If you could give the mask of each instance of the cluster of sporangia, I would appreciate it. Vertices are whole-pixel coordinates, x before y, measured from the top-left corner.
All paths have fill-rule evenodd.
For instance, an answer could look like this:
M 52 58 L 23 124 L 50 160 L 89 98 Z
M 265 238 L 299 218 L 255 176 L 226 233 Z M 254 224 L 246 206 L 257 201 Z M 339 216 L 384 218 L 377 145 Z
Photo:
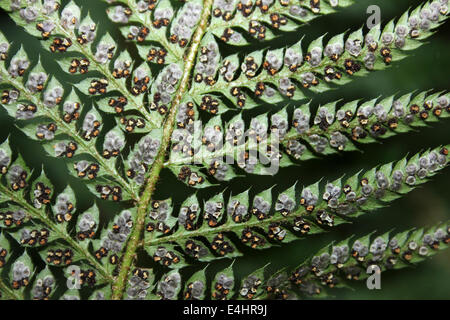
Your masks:
M 50 236 L 50 232 L 47 228 L 43 228 L 39 230 L 35 229 L 31 230 L 24 228 L 23 230 L 22 228 L 20 242 L 23 245 L 33 246 L 37 244 L 41 246 L 42 246 L 48 243 L 48 237 Z
M 215 280 L 215 285 L 212 292 L 212 297 L 217 300 L 225 300 L 234 286 L 234 279 L 222 273 L 217 276 Z
M 3 268 L 5 266 L 6 262 L 6 257 L 8 254 L 8 250 L 4 248 L 3 249 L 0 245 L 0 268 Z
M 174 63 L 164 68 L 158 77 L 155 84 L 152 87 L 152 100 L 150 103 L 150 110 L 156 111 L 162 115 L 166 114 L 168 110 L 168 106 L 171 101 L 172 97 L 176 90 L 177 83 L 181 79 L 182 75 L 182 71 L 179 65 Z
M 20 226 L 24 223 L 26 216 L 25 210 L 19 209 L 15 211 L 4 211 L 0 212 L 0 220 L 2 223 L 4 227 L 9 227 Z
M 174 251 L 168 250 L 165 247 L 161 246 L 162 247 L 158 247 L 152 257 L 155 262 L 158 262 L 165 266 L 169 266 L 173 264 L 176 264 L 180 262 L 180 258 Z
M 148 271 L 141 269 L 135 269 L 132 274 L 128 281 L 128 287 L 126 292 L 129 299 L 143 300 L 147 297 L 148 291 L 150 287 L 150 275 Z
M 78 240 L 82 241 L 88 238 L 93 238 L 95 235 L 97 224 L 94 218 L 91 213 L 84 213 L 80 218 L 77 225 L 78 228 L 77 237 Z
M 12 269 L 12 288 L 16 290 L 21 289 L 19 288 L 24 287 L 28 286 L 31 274 L 31 272 L 30 268 L 20 261 L 16 261 L 13 266 Z
M 159 281 L 157 289 L 157 293 L 161 298 L 162 299 L 167 300 L 171 300 L 175 298 L 181 285 L 181 277 L 179 273 L 177 272 L 173 272 L 164 277 L 161 281 Z
M 152 222 L 149 222 L 146 226 L 146 232 L 152 232 L 156 230 L 164 234 L 168 233 L 171 229 L 170 226 L 166 225 L 164 222 L 168 219 L 170 214 L 169 210 L 171 209 L 168 203 L 164 201 L 152 201 L 151 208 L 150 212 L 148 216 Z
M 55 281 L 53 277 L 49 275 L 42 279 L 37 279 L 34 287 L 32 293 L 33 300 L 48 300 L 52 292 Z
M 74 255 L 72 250 L 70 249 L 50 249 L 47 251 L 46 262 L 48 263 L 56 266 L 63 265 L 67 266 L 72 264 Z
M 150 166 L 153 162 L 159 150 L 160 142 L 158 139 L 153 139 L 147 135 L 146 137 L 142 138 L 139 143 L 136 151 L 130 155 L 129 168 L 126 173 L 128 177 L 133 179 L 139 184 L 143 184 L 145 180 L 145 174 L 148 170 Z
M 187 284 L 185 294 L 184 292 L 183 298 L 186 300 L 200 300 L 203 294 L 205 288 L 204 283 L 198 280 L 195 281 Z
M 170 31 L 169 41 L 174 44 L 178 44 L 182 48 L 186 47 L 192 35 L 194 28 L 199 20 L 202 9 L 201 5 L 194 3 L 187 3 L 172 23 Z M 174 16 L 174 12 L 172 8 L 155 8 L 155 1 L 138 1 L 137 6 L 138 12 L 153 11 L 153 17 L 152 28 L 159 29 L 168 27 Z M 129 32 L 127 36 L 128 40 L 135 40 L 138 42 L 144 42 L 150 31 L 148 27 L 144 26 L 139 27 L 134 25 L 129 28 Z M 131 9 L 123 6 L 116 6 L 110 16 L 113 21 L 119 23 L 127 23 L 132 13 Z
M 107 230 L 106 236 L 102 237 L 101 246 L 95 253 L 95 257 L 99 260 L 101 260 L 109 255 L 108 261 L 113 265 L 117 265 L 119 261 L 118 255 L 121 251 L 128 237 L 131 232 L 133 225 L 132 216 L 129 211 L 125 210 L 121 214 L 116 220 L 112 226 L 111 230 Z

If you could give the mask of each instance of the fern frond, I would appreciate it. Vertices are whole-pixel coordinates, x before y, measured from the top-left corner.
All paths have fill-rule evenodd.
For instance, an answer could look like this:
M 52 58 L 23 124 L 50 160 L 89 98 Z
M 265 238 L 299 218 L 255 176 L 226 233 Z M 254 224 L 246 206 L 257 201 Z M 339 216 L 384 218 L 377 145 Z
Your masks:
M 1 155 L 2 175 L 7 177 L 6 183 L 0 185 L 0 192 L 4 196 L 0 213 L 0 219 L 2 230 L 0 241 L 0 268 L 7 266 L 12 270 L 19 268 L 28 275 L 20 279 L 11 275 L 8 279 L 12 282 L 7 284 L 1 282 L 0 287 L 9 298 L 23 298 L 23 293 L 39 295 L 35 299 L 49 298 L 56 281 L 49 269 L 44 269 L 34 278 L 34 287 L 43 285 L 41 280 L 47 279 L 52 284 L 47 286 L 48 293 L 42 296 L 42 289 L 36 289 L 28 290 L 33 282 L 32 277 L 34 270 L 33 264 L 25 251 L 21 257 L 14 261 L 10 261 L 11 247 L 5 234 L 25 248 L 39 248 L 39 255 L 46 264 L 53 267 L 62 267 L 66 270 L 70 270 L 75 266 L 80 267 L 80 283 L 91 286 L 98 286 L 112 281 L 112 276 L 119 265 L 119 260 L 133 226 L 134 216 L 133 210 L 125 210 L 112 222 L 100 232 L 99 227 L 99 209 L 96 205 L 80 213 L 76 208 L 76 202 L 74 194 L 69 186 L 56 196 L 50 181 L 42 174 L 33 181 L 31 174 L 21 159 L 11 162 L 11 152 L 5 143 L 0 147 Z M 76 215 L 77 221 L 74 230 L 69 230 L 69 223 Z M 89 249 L 91 242 L 94 250 L 92 254 Z M 20 294 L 16 295 L 16 289 Z
M 152 116 L 144 106 L 142 96 L 134 95 L 132 90 L 127 87 L 125 79 L 131 74 L 132 60 L 126 49 L 116 58 L 118 44 L 108 33 L 99 39 L 97 37 L 97 24 L 87 15 L 83 18 L 81 14 L 82 10 L 72 1 L 67 4 L 59 14 L 58 9 L 60 5 L 59 0 L 44 6 L 40 1 L 31 5 L 24 3 L 17 7 L 2 6 L 6 10 L 11 11 L 10 15 L 17 25 L 21 26 L 30 34 L 43 40 L 44 47 L 57 57 L 64 56 L 57 61 L 65 72 L 74 75 L 78 74 L 91 75 L 79 88 L 84 94 L 89 95 L 94 94 L 89 90 L 94 90 L 94 81 L 104 81 L 104 88 L 95 92 L 103 94 L 112 90 L 118 92 L 120 97 L 125 98 L 127 110 L 136 110 L 146 122 L 149 129 L 159 127 L 163 119 L 156 114 Z M 93 44 L 96 39 L 99 43 Z
M 298 101 L 304 99 L 314 93 L 320 93 L 344 84 L 366 75 L 375 70 L 381 70 L 407 56 L 407 52 L 417 48 L 429 37 L 434 33 L 432 31 L 448 18 L 448 12 L 443 12 L 437 17 L 425 24 L 417 25 L 420 13 L 429 11 L 429 1 L 410 12 L 405 12 L 397 22 L 391 21 L 382 29 L 380 25 L 375 26 L 367 34 L 363 34 L 362 28 L 347 36 L 340 34 L 331 38 L 325 46 L 323 42 L 324 35 L 311 43 L 305 53 L 302 49 L 302 41 L 286 49 L 272 49 L 265 51 L 261 50 L 253 52 L 240 59 L 237 55 L 221 58 L 221 62 L 215 67 L 221 71 L 211 74 L 208 78 L 197 77 L 198 82 L 194 82 L 189 93 L 201 110 L 207 110 L 212 109 L 214 114 L 218 113 L 227 100 L 239 109 L 249 109 L 265 103 L 275 104 L 286 99 Z M 213 109 L 210 103 L 216 99 Z M 214 48 L 205 47 L 205 52 Z M 219 55 L 218 50 L 214 50 L 215 55 Z
M 288 101 L 306 100 L 311 94 L 324 92 L 395 63 L 422 44 L 448 18 L 448 0 L 428 1 L 382 27 L 335 35 L 329 41 L 323 36 L 312 42 L 304 52 L 301 40 L 288 48 L 278 48 L 264 41 L 293 30 L 311 20 L 353 4 L 353 0 L 294 1 L 286 0 L 195 0 L 189 1 L 155 0 L 111 0 L 91 6 L 86 0 L 0 0 L 0 7 L 15 23 L 17 29 L 0 36 L 0 101 L 12 129 L 0 146 L 0 299 L 96 299 L 256 299 L 291 298 L 332 294 L 329 288 L 346 285 L 346 278 L 365 278 L 364 271 L 368 264 L 378 264 L 382 270 L 400 268 L 423 260 L 449 244 L 448 224 L 401 233 L 394 238 L 387 233 L 372 240 L 372 235 L 330 244 L 291 272 L 282 269 L 265 279 L 265 266 L 243 279 L 234 276 L 233 263 L 214 275 L 205 266 L 222 262 L 224 258 L 236 259 L 247 252 L 273 247 L 329 231 L 387 205 L 423 184 L 449 164 L 449 144 L 331 181 L 322 180 L 308 186 L 274 187 L 257 192 L 228 190 L 204 197 L 201 190 L 178 202 L 176 197 L 165 196 L 158 183 L 167 168 L 188 186 L 200 189 L 248 174 L 274 174 L 281 168 L 306 160 L 359 149 L 362 145 L 421 128 L 450 116 L 450 94 L 446 92 L 423 92 L 345 103 L 338 101 L 319 106 L 317 111 L 304 101 L 293 107 Z M 58 163 L 68 165 L 69 174 L 81 180 L 93 196 L 113 201 L 106 210 L 103 200 L 82 205 L 78 188 L 70 182 L 60 186 L 47 177 L 48 161 L 32 170 L 24 146 L 15 146 L 15 133 L 24 133 L 32 146 L 44 151 Z M 258 107 L 266 102 L 277 109 L 250 118 L 241 111 Z M 34 43 L 12 44 L 15 30 Z M 256 42 L 251 37 L 271 46 L 261 50 L 242 47 Z M 204 128 L 199 120 L 208 119 Z M 102 17 L 93 8 L 102 9 Z
M 2 228 L 21 245 L 27 247 L 43 246 L 58 240 L 62 241 L 76 252 L 78 259 L 85 260 L 97 268 L 103 277 L 109 280 L 110 276 L 90 253 L 86 251 L 86 247 L 90 241 L 79 243 L 85 239 L 91 239 L 95 234 L 99 223 L 98 210 L 96 215 L 90 209 L 89 220 L 85 212 L 84 217 L 88 220 L 83 223 L 83 216 L 79 216 L 79 224 L 76 229 L 78 233 L 76 238 L 68 231 L 68 223 L 72 218 L 75 208 L 75 198 L 69 186 L 61 193 L 53 199 L 54 190 L 52 185 L 43 172 L 39 177 L 32 179 L 32 175 L 22 160 L 19 158 L 8 166 L 6 177 L 7 182 L 0 184 L 0 191 L 5 197 L 6 202 L 1 202 L 7 207 L 0 209 L 0 219 Z M 52 210 L 49 205 L 52 199 L 56 200 Z M 5 150 L 6 145 L 2 144 L 1 151 Z M 83 229 L 86 224 L 92 228 Z M 71 257 L 70 261 L 78 260 Z
M 113 22 L 122 24 L 127 26 L 122 27 L 121 31 L 125 38 L 135 43 L 142 57 L 149 62 L 159 64 L 163 64 L 182 61 L 186 48 L 188 48 L 192 37 L 199 22 L 203 6 L 203 2 L 199 0 L 190 1 L 187 3 L 180 5 L 171 1 L 161 1 L 157 0 L 153 1 L 119 0 L 121 1 L 106 1 L 112 5 L 108 10 L 108 16 Z
M 391 96 L 382 100 L 376 99 L 360 104 L 356 101 L 344 104 L 336 112 L 336 103 L 331 103 L 319 108 L 314 118 L 313 125 L 309 128 L 307 119 L 312 118 L 307 107 L 300 107 L 294 111 L 293 128 L 283 138 L 282 143 L 286 149 L 296 141 L 305 141 L 316 153 L 327 154 L 338 151 L 353 150 L 352 146 L 347 147 L 348 141 L 364 144 L 374 142 L 378 139 L 385 139 L 400 133 L 405 133 L 428 125 L 450 116 L 450 95 L 446 93 L 432 93 L 422 92 L 417 94 L 407 94 L 397 98 Z M 318 143 L 317 136 L 326 137 L 327 143 Z
M 260 41 L 269 40 L 277 36 L 271 31 L 292 31 L 318 17 L 336 12 L 338 8 L 343 8 L 349 6 L 355 2 L 351 0 L 337 1 L 333 0 L 327 1 L 299 1 L 299 2 L 288 0 L 258 0 L 254 1 L 248 0 L 216 0 L 213 5 L 213 12 L 210 24 L 210 32 L 217 36 L 220 40 L 232 45 L 240 46 L 250 44 L 240 32 L 233 29 L 241 30 L 246 34 Z
M 240 245 L 244 244 L 254 249 L 268 248 L 276 244 L 287 243 L 310 234 L 316 234 L 352 220 L 366 213 L 386 206 L 392 201 L 411 191 L 434 175 L 448 164 L 448 146 L 424 152 L 394 163 L 390 163 L 353 175 L 345 180 L 341 178 L 331 182 L 314 184 L 297 191 L 295 185 L 287 190 L 279 192 L 277 198 L 273 197 L 271 189 L 263 191 L 250 199 L 248 191 L 237 195 L 232 195 L 226 202 L 222 193 L 204 202 L 203 208 L 194 194 L 182 204 L 177 217 L 173 213 L 174 209 L 170 200 L 160 201 L 153 200 L 151 204 L 152 208 L 146 219 L 146 231 L 143 245 L 148 254 L 157 262 L 164 266 L 177 269 L 189 264 L 191 260 L 208 261 L 223 257 L 235 257 L 241 255 Z M 241 241 L 235 241 L 236 236 Z
M 449 240 L 449 222 L 430 227 L 410 230 L 392 235 L 388 233 L 375 237 L 370 235 L 357 239 L 347 239 L 335 245 L 331 245 L 323 249 L 292 272 L 289 281 L 298 288 L 303 296 L 308 296 L 320 295 L 323 291 L 327 291 L 331 288 L 342 286 L 348 280 L 364 280 L 378 268 L 380 272 L 395 270 L 414 265 L 431 257 L 440 251 L 448 248 Z
M 93 108 L 81 118 L 82 109 L 89 110 L 89 106 L 81 104 L 81 100 L 73 90 L 64 100 L 64 87 L 54 78 L 50 79 L 39 62 L 31 70 L 30 61 L 25 51 L 21 49 L 12 57 L 8 68 L 2 60 L 0 66 L 1 85 L 5 86 L 2 97 L 2 104 L 9 114 L 25 126 L 24 131 L 30 138 L 41 141 L 49 154 L 55 157 L 63 158 L 74 163 L 69 166 L 71 173 L 75 176 L 89 180 L 97 179 L 97 183 L 110 181 L 114 181 L 124 191 L 122 199 L 138 197 L 138 190 L 134 190 L 116 168 L 116 157 L 108 157 L 109 152 L 115 152 L 119 150 L 109 150 L 108 140 L 115 138 L 115 145 L 122 149 L 124 145 L 123 133 L 118 130 L 112 131 L 106 135 L 103 152 L 97 151 L 96 140 L 102 126 L 100 114 Z M 76 127 L 76 123 L 81 123 L 80 127 Z M 58 106 L 63 105 L 62 111 Z
M 4 232 L 0 232 L 0 275 L 3 274 L 4 268 L 8 262 L 11 256 L 10 246 L 9 242 L 4 235 Z M 10 299 L 17 300 L 20 298 L 10 287 L 10 286 L 3 281 L 3 276 L 0 279 L 0 300 L 6 299 Z
M 182 181 L 195 188 L 204 188 L 212 184 L 207 180 L 227 181 L 239 175 L 233 167 L 238 167 L 251 174 L 276 174 L 279 167 L 286 167 L 307 160 L 336 153 L 359 150 L 359 144 L 375 143 L 401 133 L 405 133 L 450 116 L 450 95 L 446 93 L 430 93 L 422 92 L 417 94 L 407 94 L 400 97 L 391 96 L 384 99 L 375 99 L 365 102 L 354 101 L 347 103 L 332 102 L 318 108 L 314 115 L 309 104 L 302 105 L 288 113 L 285 108 L 274 114 L 262 114 L 252 119 L 247 129 L 240 114 L 233 118 L 227 123 L 222 123 L 218 117 L 213 117 L 202 129 L 192 108 L 193 103 L 181 104 L 177 118 L 177 126 L 172 135 L 172 151 L 166 166 Z
M 224 270 L 218 272 L 210 285 L 206 282 L 205 269 L 193 274 L 189 279 L 182 279 L 180 273 L 175 270 L 170 272 L 154 285 L 156 289 L 154 294 L 150 285 L 145 290 L 146 295 L 141 298 L 154 299 L 174 299 L 197 300 L 208 298 L 218 300 L 242 299 L 247 300 L 276 299 L 294 299 L 316 297 L 324 297 L 332 294 L 332 288 L 351 287 L 351 281 L 364 280 L 374 272 L 382 272 L 410 267 L 423 261 L 448 248 L 450 235 L 449 222 L 437 224 L 431 227 L 409 230 L 395 234 L 386 233 L 374 238 L 373 233 L 358 239 L 348 239 L 325 247 L 292 271 L 283 270 L 267 275 L 266 266 L 259 269 L 241 279 L 237 279 L 234 274 L 232 264 Z M 206 295 L 211 289 L 211 296 Z

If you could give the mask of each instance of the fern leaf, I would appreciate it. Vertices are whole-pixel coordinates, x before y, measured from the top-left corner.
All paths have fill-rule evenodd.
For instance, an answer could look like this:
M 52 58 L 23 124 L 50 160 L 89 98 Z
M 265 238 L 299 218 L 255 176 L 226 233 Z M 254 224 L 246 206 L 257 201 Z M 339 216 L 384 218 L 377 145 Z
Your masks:
M 206 278 L 205 269 L 198 271 L 191 276 L 186 282 L 183 293 L 183 299 L 188 300 L 202 300 L 205 298 L 206 284 Z
M 448 222 L 437 224 L 429 228 L 424 228 L 393 234 L 387 233 L 375 237 L 371 234 L 358 239 L 347 239 L 323 248 L 292 271 L 282 270 L 268 275 L 267 265 L 244 277 L 239 281 L 235 280 L 232 264 L 226 269 L 218 272 L 210 285 L 211 297 L 205 296 L 208 289 L 204 270 L 199 271 L 186 281 L 182 280 L 179 273 L 175 270 L 154 285 L 158 288 L 157 293 L 161 299 L 175 299 L 180 291 L 179 287 L 184 287 L 181 298 L 187 300 L 200 300 L 206 298 L 218 300 L 240 299 L 245 300 L 278 299 L 294 299 L 315 297 L 320 298 L 332 294 L 332 288 L 340 288 L 351 287 L 351 281 L 366 279 L 373 271 L 378 270 L 382 273 L 391 270 L 397 270 L 417 264 L 448 248 L 449 238 Z
M 138 111 L 152 129 L 161 125 L 161 118 L 153 116 L 144 108 L 142 99 L 134 95 L 132 91 L 127 88 L 125 81 L 127 71 L 132 66 L 127 64 L 132 59 L 118 59 L 124 57 L 126 50 L 121 56 L 114 60 L 117 44 L 109 34 L 104 35 L 94 47 L 92 43 L 96 40 L 97 26 L 88 15 L 81 20 L 81 9 L 72 0 L 58 14 L 59 2 L 53 2 L 53 6 L 43 6 L 40 2 L 32 5 L 22 5 L 18 7 L 14 7 L 10 15 L 17 24 L 24 27 L 28 33 L 44 40 L 45 47 L 56 56 L 64 55 L 63 59 L 58 61 L 63 70 L 71 74 L 90 74 L 97 73 L 102 76 L 85 80 L 86 85 L 81 87 L 84 94 L 89 95 L 97 88 L 97 93 L 107 93 L 107 86 L 113 86 L 127 102 L 127 109 Z M 79 53 L 83 57 L 67 57 L 66 52 L 73 53 Z M 96 83 L 95 81 L 103 81 L 102 85 Z M 4 8 L 8 11 L 12 8 Z M 117 72 L 122 69 L 122 73 Z
M 189 259 L 208 261 L 223 257 L 235 257 L 241 255 L 239 247 L 241 243 L 254 249 L 264 249 L 280 243 L 287 243 L 307 235 L 319 233 L 352 220 L 366 213 L 385 206 L 394 200 L 409 192 L 445 167 L 448 161 L 448 146 L 413 155 L 409 160 L 405 158 L 395 163 L 389 163 L 352 176 L 345 180 L 341 178 L 324 184 L 318 182 L 297 191 L 295 186 L 280 192 L 275 200 L 270 189 L 257 194 L 250 200 L 247 192 L 231 196 L 226 204 L 222 193 L 206 201 L 202 210 L 194 194 L 182 204 L 176 219 L 173 213 L 173 207 L 170 200 L 160 201 L 153 200 L 151 204 L 152 208 L 146 219 L 146 231 L 144 247 L 153 260 L 167 267 L 178 269 L 186 265 Z M 239 237 L 240 243 L 231 239 L 235 236 Z
M 172 149 L 170 159 L 166 164 L 179 179 L 188 185 L 197 188 L 204 188 L 212 185 L 208 180 L 227 181 L 240 175 L 234 166 L 252 174 L 276 174 L 279 167 L 286 167 L 307 160 L 342 152 L 358 150 L 360 144 L 374 143 L 401 133 L 408 132 L 449 117 L 449 105 L 450 97 L 448 93 L 423 93 L 407 94 L 397 98 L 393 96 L 383 99 L 375 99 L 362 103 L 357 101 L 341 104 L 338 108 L 338 102 L 333 102 L 320 107 L 314 115 L 309 104 L 302 105 L 290 112 L 290 123 L 286 108 L 272 115 L 262 114 L 252 119 L 247 129 L 240 114 L 233 118 L 227 123 L 222 123 L 218 117 L 213 117 L 201 128 L 200 123 L 192 113 L 192 103 L 182 104 L 177 119 L 177 126 L 172 135 Z
M 52 290 L 56 283 L 49 269 L 42 269 L 35 279 L 33 287 L 31 285 L 34 266 L 26 252 L 28 248 L 37 248 L 42 259 L 48 265 L 62 267 L 66 269 L 75 266 L 81 268 L 82 283 L 89 285 L 107 283 L 111 280 L 112 268 L 99 262 L 99 258 L 88 251 L 89 244 L 95 236 L 99 226 L 99 209 L 95 206 L 82 213 L 76 210 L 76 201 L 72 189 L 68 187 L 58 194 L 54 194 L 54 188 L 43 172 L 37 178 L 35 173 L 31 173 L 22 159 L 18 157 L 15 161 L 11 161 L 11 153 L 7 143 L 3 143 L 0 148 L 2 157 L 2 174 L 7 177 L 0 185 L 1 194 L 5 197 L 0 210 L 0 218 L 2 230 L 1 241 L 2 254 L 1 261 L 1 268 L 9 265 L 11 274 L 9 278 L 11 282 L 7 284 L 1 283 L 9 297 L 16 298 L 23 298 L 24 293 L 31 294 L 37 299 L 49 298 Z M 20 247 L 25 248 L 21 257 L 14 261 L 10 261 L 9 257 L 17 250 L 8 243 L 13 240 L 18 243 Z M 74 213 L 77 217 L 75 230 L 71 231 L 68 223 L 73 220 Z M 119 241 L 125 242 L 129 231 L 124 233 Z M 122 247 L 115 245 L 115 251 L 120 252 Z M 26 275 L 21 278 L 16 273 L 21 272 Z M 12 288 L 14 293 L 12 296 L 7 288 Z M 42 288 L 46 278 L 49 284 Z M 47 294 L 43 294 L 43 290 L 48 290 Z M 30 292 L 27 288 L 33 288 Z
M 304 100 L 312 94 L 327 91 L 403 59 L 448 18 L 448 1 L 429 1 L 380 27 L 316 39 L 303 51 L 302 40 L 287 48 L 277 48 L 267 41 L 320 17 L 351 5 L 354 0 L 292 1 L 195 0 L 178 2 L 169 0 L 110 0 L 92 5 L 84 0 L 0 1 L 0 7 L 12 18 L 25 43 L 12 44 L 12 33 L 0 34 L 0 71 L 1 103 L 13 128 L 5 142 L 0 143 L 0 299 L 70 300 L 139 299 L 287 299 L 310 296 L 322 297 L 333 293 L 329 288 L 347 286 L 345 278 L 365 279 L 364 270 L 368 264 L 377 264 L 383 269 L 397 269 L 423 260 L 448 245 L 448 224 L 399 233 L 394 239 L 388 232 L 374 239 L 373 234 L 329 244 L 293 271 L 282 269 L 265 278 L 265 266 L 242 279 L 235 277 L 233 263 L 248 251 L 269 248 L 329 231 L 385 206 L 420 186 L 448 165 L 448 146 L 432 149 L 346 177 L 305 186 L 296 183 L 287 189 L 275 186 L 257 193 L 249 189 L 237 195 L 232 189 L 204 197 L 202 191 L 192 194 L 181 203 L 158 188 L 165 169 L 172 171 L 179 180 L 196 189 L 222 184 L 240 176 L 275 174 L 278 168 L 333 154 L 360 149 L 361 144 L 378 142 L 397 134 L 416 130 L 450 116 L 448 92 L 420 92 L 367 101 L 331 102 L 314 109 L 304 101 L 294 107 L 288 101 Z M 97 198 L 83 205 L 74 183 L 61 185 L 52 180 L 47 161 L 32 168 L 23 146 L 15 146 L 15 133 L 23 133 L 27 141 L 65 166 L 95 197 L 113 201 L 107 209 Z M 265 103 L 275 106 L 271 112 L 257 115 L 242 113 Z M 211 272 L 225 257 L 234 260 L 225 270 Z M 252 37 L 269 46 L 264 50 L 249 49 L 243 46 L 255 43 Z M 105 215 L 112 207 L 117 214 Z M 103 21 L 109 17 L 116 25 Z M 95 8 L 105 11 L 99 16 Z M 140 268 L 145 260 L 151 264 Z
M 382 30 L 380 25 L 375 26 L 367 34 L 363 34 L 362 28 L 350 34 L 344 40 L 344 34 L 337 35 L 330 39 L 326 45 L 323 44 L 323 36 L 309 44 L 306 52 L 302 52 L 302 45 L 301 41 L 285 50 L 279 49 L 273 49 L 265 51 L 256 51 L 247 55 L 241 60 L 235 55 L 228 57 L 222 58 L 218 68 L 221 72 L 210 75 L 215 81 L 208 78 L 202 79 L 198 78 L 201 82 L 193 83 L 190 94 L 200 109 L 210 109 L 211 101 L 217 100 L 215 109 L 220 109 L 225 100 L 231 102 L 238 109 L 246 109 L 256 107 L 263 102 L 274 104 L 288 99 L 293 100 L 302 100 L 312 93 L 320 93 L 368 74 L 374 70 L 380 70 L 406 57 L 407 52 L 416 48 L 421 45 L 421 41 L 432 35 L 432 30 L 438 26 L 447 19 L 447 13 L 443 12 L 438 19 L 420 27 L 412 26 L 422 10 L 428 10 L 430 3 L 426 3 L 411 12 L 406 12 L 397 22 L 391 21 Z M 206 48 L 205 60 L 208 56 L 212 48 Z M 218 50 L 214 50 L 214 54 L 219 55 Z
M 240 46 L 249 44 L 240 32 L 233 29 L 241 30 L 246 34 L 260 41 L 269 40 L 277 36 L 271 31 L 293 31 L 299 26 L 303 25 L 320 16 L 336 12 L 337 8 L 344 8 L 354 3 L 351 0 L 347 1 L 301 1 L 297 3 L 293 1 L 287 0 L 276 1 L 272 0 L 242 1 L 216 0 L 213 5 L 213 14 L 211 19 L 210 28 L 211 32 L 221 40 L 229 44 Z
M 97 169 L 91 170 L 95 176 L 107 175 L 112 178 L 131 195 L 136 196 L 136 192 L 131 189 L 126 181 L 118 172 L 112 159 L 108 160 L 97 151 L 95 145 L 95 139 L 98 135 L 101 124 L 99 114 L 93 109 L 78 121 L 82 123 L 82 129 L 80 133 L 74 123 L 79 119 L 81 110 L 80 100 L 73 91 L 63 102 L 63 88 L 53 77 L 46 85 L 46 80 L 47 76 L 43 71 L 42 65 L 38 64 L 29 74 L 25 73 L 30 63 L 26 54 L 22 48 L 12 58 L 8 69 L 2 60 L 0 67 L 0 72 L 2 79 L 2 83 L 8 86 L 3 95 L 3 105 L 10 115 L 25 124 L 31 123 L 24 131 L 29 137 L 46 143 L 47 151 L 54 156 L 68 159 L 79 158 L 78 155 L 87 155 L 93 158 L 95 162 L 91 163 Z M 40 90 L 36 90 L 36 95 L 27 89 L 39 77 L 43 78 L 36 83 Z M 73 175 L 83 177 L 86 170 L 80 170 L 77 161 Z M 64 104 L 62 116 L 57 105 Z M 16 72 L 22 73 L 22 76 L 18 74 L 14 76 Z M 41 91 L 42 99 L 38 98 Z M 69 137 L 69 140 L 64 137 Z
M 297 287 L 304 296 L 314 296 L 330 288 L 339 287 L 348 280 L 364 280 L 370 275 L 365 272 L 372 269 L 371 273 L 378 267 L 381 272 L 388 270 L 395 270 L 414 265 L 436 254 L 441 250 L 448 248 L 448 223 L 438 224 L 430 228 L 423 228 L 415 230 L 410 230 L 393 235 L 385 234 L 376 237 L 370 236 L 355 240 L 348 239 L 324 249 L 293 271 L 289 280 Z

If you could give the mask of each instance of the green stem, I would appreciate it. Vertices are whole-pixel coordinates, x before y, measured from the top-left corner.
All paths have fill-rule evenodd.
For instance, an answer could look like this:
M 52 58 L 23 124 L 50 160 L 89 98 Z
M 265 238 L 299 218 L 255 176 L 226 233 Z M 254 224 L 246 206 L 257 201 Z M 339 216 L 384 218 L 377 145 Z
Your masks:
M 199 24 L 194 34 L 189 50 L 186 55 L 183 75 L 180 81 L 180 85 L 171 106 L 170 112 L 164 124 L 163 133 L 160 150 L 150 171 L 149 177 L 146 183 L 145 189 L 141 197 L 137 211 L 137 218 L 124 254 L 120 271 L 113 287 L 112 299 L 121 299 L 125 288 L 128 274 L 144 228 L 146 214 L 161 171 L 164 166 L 164 161 L 171 137 L 179 104 L 189 85 L 191 71 L 194 65 L 196 55 L 202 38 L 206 30 L 210 16 L 211 8 L 213 0 L 205 0 L 203 4 L 203 9 Z
M 92 255 L 67 233 L 62 231 L 45 213 L 38 210 L 27 202 L 26 200 L 19 196 L 14 192 L 5 187 L 3 184 L 0 184 L 0 191 L 5 195 L 11 200 L 19 204 L 34 218 L 39 220 L 43 223 L 53 232 L 57 234 L 59 238 L 63 239 L 65 241 L 86 260 L 107 280 L 111 282 L 112 278 L 108 272 Z

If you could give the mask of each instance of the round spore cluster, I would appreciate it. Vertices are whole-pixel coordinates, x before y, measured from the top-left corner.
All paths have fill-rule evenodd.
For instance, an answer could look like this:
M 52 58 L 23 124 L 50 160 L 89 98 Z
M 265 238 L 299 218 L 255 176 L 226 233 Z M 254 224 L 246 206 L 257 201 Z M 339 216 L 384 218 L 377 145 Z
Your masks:
M 142 185 L 145 180 L 145 174 L 157 155 L 159 150 L 160 142 L 158 139 L 154 139 L 146 135 L 139 143 L 137 150 L 133 154 L 129 163 L 130 168 L 127 172 L 127 176 L 134 179 L 137 183 Z
M 102 241 L 102 245 L 106 250 L 111 251 L 117 253 L 121 251 L 131 231 L 133 224 L 131 212 L 127 210 L 124 210 L 113 225 L 112 230 L 107 231 L 107 235 Z
M 174 23 L 171 30 L 172 35 L 170 39 L 173 42 L 178 42 L 178 45 L 182 48 L 186 46 L 190 39 L 197 23 L 199 21 L 202 10 L 202 6 L 200 4 L 188 2 L 183 8 L 181 12 Z M 156 11 L 155 16 L 156 18 Z
M 160 281 L 158 287 L 158 293 L 164 301 L 165 300 L 170 300 L 175 299 L 179 289 L 181 282 L 181 277 L 179 273 L 175 272 L 170 274 L 163 279 L 163 281 Z
M 135 269 L 132 276 L 129 278 L 128 283 L 129 285 L 126 292 L 129 300 L 145 300 L 147 296 L 148 290 L 150 288 L 149 277 L 149 272 L 145 270 L 139 269 Z
M 16 261 L 18 262 L 15 262 L 12 268 L 12 287 L 14 290 L 18 290 L 24 287 L 28 286 L 30 277 L 31 276 L 31 272 L 30 268 L 20 261 Z

